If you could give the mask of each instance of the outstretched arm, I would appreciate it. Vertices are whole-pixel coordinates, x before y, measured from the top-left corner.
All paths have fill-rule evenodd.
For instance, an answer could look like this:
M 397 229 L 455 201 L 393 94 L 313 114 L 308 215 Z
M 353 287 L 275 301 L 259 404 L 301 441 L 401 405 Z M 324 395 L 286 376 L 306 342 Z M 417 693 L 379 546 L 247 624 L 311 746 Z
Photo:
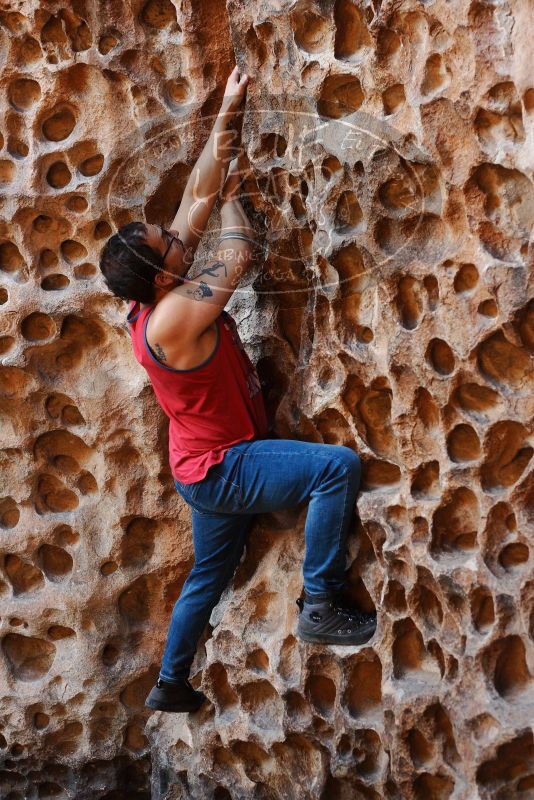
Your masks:
M 221 107 L 209 137 L 188 179 L 179 208 L 171 227 L 177 231 L 185 246 L 184 265 L 187 270 L 193 261 L 194 255 L 206 226 L 217 197 L 223 186 L 227 175 L 229 163 L 234 156 L 241 137 L 236 126 L 236 117 L 241 113 L 249 76 L 245 73 L 240 74 L 236 65 L 228 78 Z

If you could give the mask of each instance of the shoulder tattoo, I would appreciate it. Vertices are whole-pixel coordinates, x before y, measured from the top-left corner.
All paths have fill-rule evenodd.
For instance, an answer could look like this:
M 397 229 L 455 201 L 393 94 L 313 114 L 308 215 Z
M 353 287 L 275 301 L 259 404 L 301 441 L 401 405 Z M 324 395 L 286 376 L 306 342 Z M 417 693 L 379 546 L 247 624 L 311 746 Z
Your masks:
M 162 361 L 166 361 L 166 355 L 162 347 L 159 343 L 155 343 L 154 346 L 154 351 L 159 359 Z

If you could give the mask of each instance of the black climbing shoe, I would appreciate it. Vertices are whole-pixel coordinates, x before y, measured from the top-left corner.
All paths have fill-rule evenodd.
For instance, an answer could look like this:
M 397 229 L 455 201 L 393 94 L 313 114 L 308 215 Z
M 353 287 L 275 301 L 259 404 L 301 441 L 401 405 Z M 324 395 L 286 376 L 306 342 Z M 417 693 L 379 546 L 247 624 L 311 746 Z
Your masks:
M 310 602 L 304 598 L 298 598 L 296 602 L 300 610 L 297 627 L 297 636 L 305 642 L 351 646 L 357 646 L 368 642 L 374 634 L 376 629 L 376 613 L 363 612 L 345 605 L 338 595 L 334 594 L 329 598 Z
M 207 698 L 203 693 L 194 689 L 187 678 L 182 678 L 179 683 L 173 683 L 165 681 L 158 677 L 156 684 L 151 690 L 145 701 L 145 706 L 156 710 L 181 713 L 186 712 L 196 711 Z

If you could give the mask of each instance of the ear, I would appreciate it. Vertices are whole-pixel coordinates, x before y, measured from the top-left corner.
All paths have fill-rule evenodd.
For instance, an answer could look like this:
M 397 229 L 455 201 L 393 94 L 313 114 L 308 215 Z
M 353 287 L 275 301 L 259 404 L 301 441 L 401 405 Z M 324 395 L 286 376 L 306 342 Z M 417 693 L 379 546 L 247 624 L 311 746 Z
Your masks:
M 162 270 L 157 272 L 154 278 L 154 283 L 157 287 L 161 287 L 163 288 L 174 282 L 175 279 L 173 275 L 169 274 Z

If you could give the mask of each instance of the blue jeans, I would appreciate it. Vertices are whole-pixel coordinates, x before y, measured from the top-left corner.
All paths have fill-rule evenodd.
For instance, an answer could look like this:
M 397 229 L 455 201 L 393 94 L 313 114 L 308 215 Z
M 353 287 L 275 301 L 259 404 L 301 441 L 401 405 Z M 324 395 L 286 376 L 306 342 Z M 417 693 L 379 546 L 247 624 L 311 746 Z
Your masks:
M 159 676 L 169 682 L 188 676 L 199 639 L 224 589 L 229 582 L 242 556 L 246 537 L 256 514 L 289 508 L 309 500 L 305 526 L 305 554 L 303 564 L 303 584 L 307 594 L 321 596 L 345 588 L 346 538 L 360 482 L 361 466 L 359 456 L 347 446 L 280 439 L 259 439 L 237 443 L 226 451 L 223 461 L 211 467 L 204 479 L 191 484 L 175 483 L 176 489 L 192 509 L 192 530 L 195 561 L 173 609 Z

